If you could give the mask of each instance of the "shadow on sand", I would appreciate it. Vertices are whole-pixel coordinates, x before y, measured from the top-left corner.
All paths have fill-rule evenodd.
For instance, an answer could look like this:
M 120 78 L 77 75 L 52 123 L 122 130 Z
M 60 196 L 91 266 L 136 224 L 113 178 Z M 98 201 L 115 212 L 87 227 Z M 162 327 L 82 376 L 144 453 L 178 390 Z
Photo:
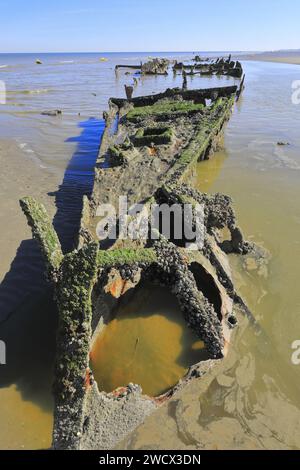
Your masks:
M 53 223 L 61 242 L 64 253 L 71 251 L 76 247 L 76 236 L 78 233 L 81 215 L 83 195 L 91 195 L 93 187 L 94 167 L 98 155 L 100 142 L 105 126 L 105 121 L 94 118 L 91 118 L 86 121 L 80 122 L 79 126 L 82 130 L 81 134 L 76 137 L 69 138 L 66 142 L 76 142 L 77 146 L 76 150 L 65 172 L 63 182 L 56 193 L 50 193 L 55 196 L 55 200 L 57 211 Z
M 44 265 L 38 245 L 34 240 L 23 240 L 19 247 L 10 269 L 0 286 L 0 339 L 6 343 L 7 357 L 7 365 L 1 366 L 0 383 L 0 389 L 15 384 L 24 401 L 33 401 L 44 410 L 49 411 L 53 409 L 51 386 L 53 379 L 53 366 L 55 354 L 55 341 L 57 322 L 57 311 L 52 299 L 53 295 L 52 289 L 46 284 L 44 277 Z M 90 195 L 93 185 L 94 165 L 98 154 L 100 141 L 104 128 L 104 121 L 92 118 L 78 124 L 82 131 L 79 136 L 70 138 L 65 142 L 77 142 L 76 150 L 65 172 L 63 181 L 56 193 L 54 193 L 57 210 L 54 220 L 54 224 L 65 252 L 73 249 L 81 215 L 83 194 Z

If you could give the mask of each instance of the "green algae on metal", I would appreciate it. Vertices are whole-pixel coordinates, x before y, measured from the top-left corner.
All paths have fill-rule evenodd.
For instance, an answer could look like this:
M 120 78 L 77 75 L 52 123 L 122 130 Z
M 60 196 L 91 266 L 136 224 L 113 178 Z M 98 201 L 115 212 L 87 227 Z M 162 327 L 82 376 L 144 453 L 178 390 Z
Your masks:
M 63 255 L 59 239 L 55 231 L 44 206 L 31 197 L 27 197 L 20 200 L 20 204 L 23 211 L 27 218 L 28 223 L 32 230 L 33 237 L 39 242 L 42 251 L 45 258 L 48 276 L 51 280 L 59 268 L 63 258 Z
M 99 251 L 97 260 L 99 269 L 100 268 L 116 266 L 129 265 L 138 263 L 139 264 L 151 264 L 157 262 L 157 259 L 155 250 L 151 248 L 145 249 L 123 249 L 103 251 Z
M 182 115 L 186 116 L 203 111 L 206 107 L 202 104 L 195 104 L 191 101 L 171 101 L 169 102 L 165 102 L 157 103 L 151 106 L 140 107 L 134 108 L 126 114 L 126 119 L 134 123 L 138 122 L 141 119 L 151 116 L 157 117 L 161 117 L 165 116 L 170 117 L 170 115 L 174 117 Z

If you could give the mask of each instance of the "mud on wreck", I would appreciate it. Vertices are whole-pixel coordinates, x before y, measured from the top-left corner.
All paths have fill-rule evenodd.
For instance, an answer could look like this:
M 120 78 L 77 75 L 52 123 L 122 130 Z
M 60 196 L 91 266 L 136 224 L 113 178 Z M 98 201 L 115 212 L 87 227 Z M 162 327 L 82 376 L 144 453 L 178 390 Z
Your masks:
M 196 163 L 210 157 L 217 147 L 222 130 L 243 87 L 243 81 L 239 87 L 234 86 L 194 90 L 169 89 L 159 94 L 128 99 L 110 98 L 108 111 L 104 114 L 106 125 L 95 169 L 94 188 L 90 198 L 84 197 L 82 215 L 76 250 L 66 254 L 62 252 L 59 239 L 43 206 L 29 196 L 21 200 L 21 206 L 44 255 L 48 280 L 52 283 L 59 314 L 54 391 L 55 403 L 53 441 L 53 449 L 112 449 L 140 424 L 144 419 L 192 380 L 199 379 L 225 356 L 229 347 L 231 332 L 236 325 L 239 312 L 248 313 L 233 284 L 227 254 L 255 255 L 255 246 L 245 241 L 238 226 L 230 198 L 222 194 L 209 195 L 198 192 L 189 185 Z M 123 386 L 111 393 L 104 393 L 94 379 L 90 364 L 90 352 L 95 337 L 111 319 L 116 308 L 126 292 L 132 292 L 147 281 L 158 284 L 171 291 L 177 298 L 188 328 L 192 329 L 205 344 L 208 356 L 206 360 L 192 366 L 178 384 L 161 396 L 155 397 L 145 396 L 139 384 Z M 96 236 L 97 206 L 108 203 L 117 206 L 118 197 L 127 194 L 130 204 L 143 202 L 146 206 L 152 203 L 204 205 L 205 239 L 202 249 L 190 250 L 185 247 L 185 240 L 168 240 L 161 235 L 155 240 L 124 240 L 117 237 L 109 243 L 99 241 Z M 117 120 L 117 131 L 113 131 Z

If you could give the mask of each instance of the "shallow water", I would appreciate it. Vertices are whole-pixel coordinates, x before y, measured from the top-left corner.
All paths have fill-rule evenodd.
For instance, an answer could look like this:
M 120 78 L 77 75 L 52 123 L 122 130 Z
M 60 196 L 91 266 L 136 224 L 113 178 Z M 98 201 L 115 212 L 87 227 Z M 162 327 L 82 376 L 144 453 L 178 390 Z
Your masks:
M 55 334 L 57 323 L 57 313 L 52 301 L 52 291 L 41 294 L 36 293 L 36 297 L 29 297 L 21 303 L 15 311 L 11 313 L 8 320 L 1 324 L 1 338 L 7 345 L 7 366 L 1 366 L 0 385 L 0 414 L 1 418 L 0 439 L 0 449 L 46 449 L 50 447 L 53 421 L 53 400 L 51 391 L 53 379 L 53 366 L 55 351 Z
M 145 425 L 122 445 L 127 448 L 187 448 L 191 447 L 211 449 L 300 449 L 300 397 L 299 390 L 300 366 L 291 364 L 292 342 L 300 338 L 300 292 L 296 285 L 300 274 L 299 260 L 300 256 L 300 187 L 299 182 L 300 172 L 300 107 L 291 103 L 291 82 L 300 77 L 300 69 L 296 66 L 255 63 L 246 63 L 246 88 L 242 98 L 225 130 L 224 149 L 220 151 L 209 161 L 199 163 L 194 183 L 197 188 L 206 192 L 223 192 L 232 196 L 240 225 L 247 238 L 264 246 L 271 254 L 268 271 L 246 270 L 240 258 L 232 255 L 231 262 L 239 290 L 251 309 L 259 325 L 259 331 L 243 321 L 235 335 L 228 357 L 212 376 L 200 384 L 194 383 L 172 402 L 147 421 Z M 154 433 L 158 426 L 163 426 L 164 430 L 158 439 Z M 291 146 L 279 147 L 277 141 L 288 141 Z
M 150 418 L 123 446 L 127 447 L 182 448 L 187 447 L 226 448 L 300 448 L 299 376 L 300 366 L 291 365 L 291 342 L 300 338 L 300 297 L 297 281 L 299 277 L 299 230 L 300 106 L 291 105 L 291 82 L 300 78 L 300 68 L 296 66 L 245 62 L 247 78 L 245 91 L 225 131 L 224 148 L 210 162 L 200 162 L 197 185 L 203 191 L 222 191 L 233 196 L 239 222 L 247 237 L 264 245 L 271 252 L 272 257 L 267 276 L 258 276 L 255 271 L 244 272 L 237 257 L 232 259 L 240 289 L 265 333 L 261 336 L 248 325 L 241 325 L 218 378 L 214 376 L 201 392 L 197 381 L 177 398 Z M 132 77 L 120 72 L 117 78 L 113 70 L 116 63 L 139 61 L 145 57 L 130 55 L 111 55 L 108 62 L 99 62 L 100 55 L 77 55 L 41 56 L 43 66 L 34 65 L 35 56 L 0 56 L 0 65 L 9 65 L 0 69 L 0 80 L 5 80 L 9 91 L 7 105 L 0 108 L 1 211 L 0 254 L 0 319 L 9 319 L 0 325 L 0 339 L 6 339 L 9 365 L 0 368 L 0 448 L 43 448 L 50 445 L 52 425 L 51 374 L 54 353 L 55 313 L 43 304 L 31 304 L 32 296 L 46 289 L 42 279 L 42 265 L 38 251 L 30 240 L 30 233 L 18 207 L 17 199 L 27 193 L 42 200 L 55 220 L 66 249 L 71 245 L 78 221 L 78 194 L 89 193 L 91 186 L 93 161 L 96 157 L 102 130 L 101 115 L 110 96 L 124 96 L 124 83 L 132 83 Z M 162 91 L 168 86 L 181 85 L 181 78 L 171 76 L 165 77 L 148 77 L 138 84 L 135 95 Z M 196 78 L 188 84 L 196 88 L 234 82 L 216 78 Z M 63 108 L 63 116 L 55 118 L 40 115 L 41 110 Z M 277 141 L 290 141 L 289 147 L 277 147 Z M 123 331 L 126 321 L 114 324 Z M 174 329 L 179 339 L 178 324 L 171 324 Z M 160 315 L 159 322 L 167 324 Z M 173 357 L 179 352 L 171 349 Z M 135 319 L 139 327 L 144 323 Z
M 35 65 L 36 56 L 31 54 L 0 54 L 0 80 L 5 81 L 7 93 L 7 103 L 0 106 L 0 162 L 1 166 L 0 185 L 0 338 L 6 341 L 8 359 L 7 366 L 1 366 L 0 373 L 0 447 L 33 448 L 43 448 L 51 444 L 52 422 L 51 376 L 55 341 L 55 331 L 53 326 L 45 331 L 44 326 L 48 324 L 48 308 L 35 305 L 35 298 L 41 296 L 46 288 L 43 276 L 43 263 L 37 246 L 31 239 L 30 231 L 18 205 L 18 199 L 26 195 L 31 195 L 43 202 L 54 222 L 65 251 L 71 249 L 75 245 L 74 237 L 78 228 L 82 195 L 91 192 L 93 177 L 93 165 L 96 159 L 103 128 L 102 112 L 107 108 L 108 99 L 112 96 L 125 97 L 124 84 L 131 84 L 134 78 L 121 71 L 116 75 L 114 69 L 117 63 L 139 63 L 146 60 L 149 54 L 109 54 L 107 63 L 99 61 L 103 54 L 40 54 L 43 65 Z M 163 91 L 169 86 L 181 85 L 182 79 L 171 74 L 167 77 L 146 77 L 140 80 L 134 95 Z M 206 78 L 201 80 L 197 78 L 193 82 L 194 86 L 213 86 L 223 80 Z M 41 112 L 60 108 L 64 113 L 57 117 L 42 116 Z M 52 340 L 50 348 L 47 341 L 32 341 L 40 331 Z M 192 54 L 170 54 L 172 58 L 182 60 L 191 58 Z M 19 367 L 23 362 L 17 356 L 28 358 L 28 367 Z M 39 358 L 40 367 L 33 367 L 35 357 Z M 232 83 L 233 79 L 225 79 L 224 83 Z M 45 383 L 43 387 L 36 386 L 41 382 Z M 27 387 L 24 394 L 22 383 Z M 26 318 L 27 324 L 20 328 Z M 14 360 L 10 359 L 14 352 Z
M 149 286 L 139 289 L 129 301 L 118 309 L 116 318 L 111 321 L 97 337 L 91 351 L 91 367 L 100 390 L 110 392 L 121 386 L 125 386 L 130 383 L 141 385 L 144 393 L 151 396 L 157 396 L 163 394 L 176 384 L 187 372 L 189 367 L 206 357 L 203 343 L 197 337 L 186 325 L 177 300 L 171 293 L 160 287 Z

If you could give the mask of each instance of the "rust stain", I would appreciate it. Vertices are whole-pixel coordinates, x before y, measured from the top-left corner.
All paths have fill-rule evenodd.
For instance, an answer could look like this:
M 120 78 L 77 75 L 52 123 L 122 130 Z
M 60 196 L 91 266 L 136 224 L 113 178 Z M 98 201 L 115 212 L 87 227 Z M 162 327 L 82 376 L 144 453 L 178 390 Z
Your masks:
M 173 394 L 169 394 L 159 397 L 150 397 L 148 398 L 152 398 L 155 403 L 160 406 L 161 405 L 162 405 L 168 401 L 169 401 L 172 395 Z
M 153 156 L 157 155 L 157 151 L 156 147 L 149 147 L 149 153 L 152 157 Z
M 107 285 L 107 289 L 106 290 L 114 297 L 118 299 L 119 298 L 127 292 L 133 285 L 133 283 L 127 280 L 123 280 L 121 277 L 117 277 L 111 282 Z
M 231 342 L 226 339 L 224 339 L 224 344 L 223 353 L 224 357 L 226 357 L 229 351 L 229 349 Z
M 113 391 L 112 394 L 113 396 L 117 398 L 121 396 L 124 396 L 127 392 L 127 387 L 119 387 L 119 388 Z
M 118 298 L 123 294 L 126 282 L 120 277 L 116 279 L 108 286 L 108 288 L 110 293 L 113 297 Z
M 91 371 L 88 367 L 86 370 L 86 371 L 85 379 L 84 384 L 87 391 L 91 386 L 92 385 L 91 380 Z

